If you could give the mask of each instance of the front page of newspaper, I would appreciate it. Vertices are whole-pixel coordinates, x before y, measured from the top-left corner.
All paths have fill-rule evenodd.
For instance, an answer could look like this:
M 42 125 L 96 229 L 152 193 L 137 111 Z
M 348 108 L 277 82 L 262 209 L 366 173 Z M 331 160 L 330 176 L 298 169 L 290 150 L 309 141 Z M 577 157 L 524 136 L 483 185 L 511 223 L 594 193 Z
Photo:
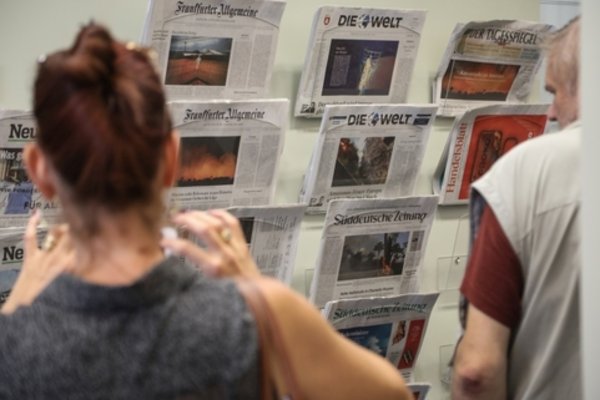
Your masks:
M 181 138 L 180 153 L 180 169 L 175 186 L 171 190 L 171 206 L 177 209 L 199 209 L 222 208 L 233 206 L 267 205 L 272 203 L 279 160 L 281 155 L 288 118 L 288 101 L 284 99 L 277 100 L 233 101 L 181 101 L 169 103 L 176 128 Z
M 439 107 L 439 116 L 457 116 L 470 109 L 487 105 L 505 103 L 524 103 L 529 96 L 535 75 L 542 61 L 543 52 L 541 45 L 553 26 L 545 24 L 511 20 L 495 20 L 482 22 L 470 22 L 466 24 L 459 24 L 455 27 L 433 83 L 433 96 Z
M 269 89 L 281 18 L 285 7 L 285 1 L 267 0 L 204 0 L 200 2 L 193 0 L 150 0 L 142 38 L 142 42 L 156 50 L 162 78 L 168 97 L 173 100 L 225 98 L 236 99 L 265 97 Z
M 322 115 L 326 104 L 342 104 L 401 103 L 405 101 L 418 49 L 426 12 L 417 10 L 402 10 L 369 8 L 324 6 L 317 11 L 314 18 L 309 45 L 301 78 L 295 108 L 295 116 L 316 117 Z
M 262 274 L 276 278 L 288 285 L 291 283 L 301 222 L 306 208 L 303 204 L 283 206 L 234 207 L 227 210 L 238 218 L 251 253 Z
M 413 394 L 414 400 L 427 400 L 427 396 L 429 391 L 431 388 L 431 384 L 427 383 L 410 383 L 406 386 L 408 386 L 409 391 Z
M 470 184 L 487 172 L 496 160 L 515 146 L 524 141 L 543 134 L 547 127 L 547 113 L 548 105 L 539 104 L 531 105 L 502 105 L 482 107 L 466 112 L 461 118 L 456 120 L 449 136 L 444 150 L 433 177 L 433 192 L 440 195 L 440 204 L 468 204 L 470 191 Z
M 387 359 L 398 368 L 405 379 L 411 382 L 413 370 L 423 343 L 431 313 L 439 293 L 429 294 L 409 294 L 396 296 L 363 298 L 356 299 L 331 301 L 326 304 L 323 312 L 325 316 L 338 331 L 349 339 Z
M 310 299 L 320 309 L 329 301 L 333 300 L 375 296 L 384 296 L 418 292 L 420 284 L 420 270 L 431 226 L 435 217 L 438 201 L 438 196 L 423 196 L 392 199 L 348 200 L 334 200 L 329 203 L 322 236 L 320 253 L 316 266 L 310 292 Z
M 24 163 L 23 152 L 26 145 L 34 142 L 37 129 L 33 115 L 29 111 L 7 110 L 0 110 L 0 227 L 24 227 L 29 217 L 36 209 L 40 209 L 46 218 L 54 218 L 58 213 L 58 205 L 45 199 L 42 195 L 34 186 L 27 174 Z
M 388 198 L 412 195 L 435 116 L 437 105 L 343 105 L 341 106 L 326 106 L 320 131 L 302 191 L 300 201 L 308 204 L 310 213 L 324 213 L 330 200 L 338 198 Z

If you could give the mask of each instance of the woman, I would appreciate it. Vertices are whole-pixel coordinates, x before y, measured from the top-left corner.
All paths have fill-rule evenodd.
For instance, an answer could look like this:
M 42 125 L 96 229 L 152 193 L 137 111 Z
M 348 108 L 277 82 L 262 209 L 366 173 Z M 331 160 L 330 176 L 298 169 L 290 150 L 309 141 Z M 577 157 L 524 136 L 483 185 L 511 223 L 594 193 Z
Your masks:
M 105 29 L 91 24 L 83 28 L 70 49 L 55 53 L 40 61 L 35 86 L 34 112 L 38 122 L 37 142 L 26 149 L 25 158 L 29 175 L 44 197 L 57 199 L 62 205 L 65 224 L 54 229 L 50 241 L 38 250 L 35 233 L 40 214 L 31 217 L 25 237 L 25 260 L 22 272 L 0 320 L 0 398 L 137 399 L 221 398 L 248 399 L 259 397 L 258 339 L 254 321 L 233 280 L 214 277 L 241 275 L 255 280 L 276 315 L 287 347 L 297 348 L 292 363 L 300 388 L 307 399 L 405 398 L 409 396 L 397 371 L 388 362 L 340 337 L 305 300 L 274 280 L 261 278 L 247 248 L 238 221 L 224 211 L 182 213 L 174 217 L 172 221 L 198 236 L 206 246 L 201 248 L 181 239 L 161 239 L 164 191 L 175 182 L 179 142 L 172 130 L 160 82 L 145 51 L 114 41 Z M 165 250 L 184 256 L 203 269 L 204 274 L 165 255 Z

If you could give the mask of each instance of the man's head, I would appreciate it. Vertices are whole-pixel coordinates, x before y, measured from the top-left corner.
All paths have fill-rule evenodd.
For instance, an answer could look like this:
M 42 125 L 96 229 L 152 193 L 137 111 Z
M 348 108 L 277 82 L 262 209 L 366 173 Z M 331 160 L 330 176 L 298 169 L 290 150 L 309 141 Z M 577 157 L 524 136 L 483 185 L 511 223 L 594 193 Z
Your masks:
M 551 36 L 547 44 L 548 54 L 548 60 L 545 84 L 545 89 L 555 97 L 548 111 L 548 119 L 557 121 L 562 129 L 579 118 L 579 56 L 580 18 L 577 17 Z

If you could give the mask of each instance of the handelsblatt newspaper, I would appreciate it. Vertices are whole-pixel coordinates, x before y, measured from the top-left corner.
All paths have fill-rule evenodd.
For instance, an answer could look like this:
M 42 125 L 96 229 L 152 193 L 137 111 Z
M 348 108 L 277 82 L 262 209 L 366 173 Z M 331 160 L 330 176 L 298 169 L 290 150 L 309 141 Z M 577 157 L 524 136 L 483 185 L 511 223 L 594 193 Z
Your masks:
M 285 1 L 265 0 L 204 0 L 200 2 L 192 0 L 150 0 L 141 41 L 156 51 L 162 79 L 170 100 L 227 98 L 231 99 L 262 98 L 267 96 L 271 78 L 281 19 L 286 5 Z
M 405 102 L 419 45 L 426 12 L 421 10 L 402 10 L 359 7 L 343 7 L 325 6 L 318 9 L 313 20 L 312 30 L 295 106 L 295 116 L 310 117 L 318 117 L 323 114 L 325 105 L 330 104 L 347 104 L 400 103 Z
M 453 31 L 432 85 L 433 97 L 439 106 L 438 115 L 443 116 L 458 116 L 470 109 L 487 105 L 507 103 L 524 103 L 530 94 L 536 73 L 540 66 L 543 56 L 542 44 L 553 26 L 545 24 L 512 20 L 491 20 L 493 21 L 459 23 Z
M 319 134 L 301 192 L 300 202 L 308 204 L 308 213 L 325 213 L 328 201 L 339 198 L 387 198 L 412 195 L 425 150 L 436 113 L 436 105 L 379 105 L 356 105 L 326 106 Z

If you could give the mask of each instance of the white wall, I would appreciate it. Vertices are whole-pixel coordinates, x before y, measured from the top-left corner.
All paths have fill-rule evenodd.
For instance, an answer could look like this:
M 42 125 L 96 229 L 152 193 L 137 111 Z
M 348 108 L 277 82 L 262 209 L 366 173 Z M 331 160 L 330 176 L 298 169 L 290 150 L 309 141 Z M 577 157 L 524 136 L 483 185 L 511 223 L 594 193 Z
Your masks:
M 147 0 L 0 0 L 0 107 L 9 108 L 29 108 L 31 81 L 36 59 L 39 55 L 69 44 L 78 26 L 92 18 L 109 26 L 117 37 L 126 40 L 139 39 Z M 318 6 L 325 4 L 383 7 L 397 7 L 429 10 L 408 98 L 409 102 L 425 103 L 430 101 L 429 94 L 430 80 L 436 70 L 451 31 L 457 22 L 492 19 L 518 19 L 537 20 L 539 13 L 539 0 L 458 0 L 450 1 L 428 0 L 327 0 L 289 0 L 283 18 L 273 77 L 271 93 L 273 97 L 286 97 L 294 101 L 306 50 L 313 13 Z M 467 207 L 444 207 L 438 211 L 426 253 L 422 278 L 422 291 L 437 291 L 437 268 L 441 259 L 466 252 L 466 224 L 459 224 L 459 217 L 467 214 Z M 303 173 L 307 165 L 318 128 L 319 121 L 291 118 L 285 146 L 276 195 L 277 203 L 290 203 L 296 201 Z M 437 306 L 429 326 L 428 335 L 416 371 L 417 380 L 431 382 L 434 386 L 430 400 L 446 399 L 448 393 L 440 381 L 440 353 L 451 348 L 441 346 L 453 344 L 458 332 L 457 311 L 455 305 Z M 301 292 L 305 292 L 306 270 L 313 268 L 319 246 L 322 217 L 306 218 L 301 234 L 293 287 Z M 416 194 L 431 194 L 431 177 L 445 143 L 450 127 L 450 120 L 438 120 L 433 130 L 416 187 Z

